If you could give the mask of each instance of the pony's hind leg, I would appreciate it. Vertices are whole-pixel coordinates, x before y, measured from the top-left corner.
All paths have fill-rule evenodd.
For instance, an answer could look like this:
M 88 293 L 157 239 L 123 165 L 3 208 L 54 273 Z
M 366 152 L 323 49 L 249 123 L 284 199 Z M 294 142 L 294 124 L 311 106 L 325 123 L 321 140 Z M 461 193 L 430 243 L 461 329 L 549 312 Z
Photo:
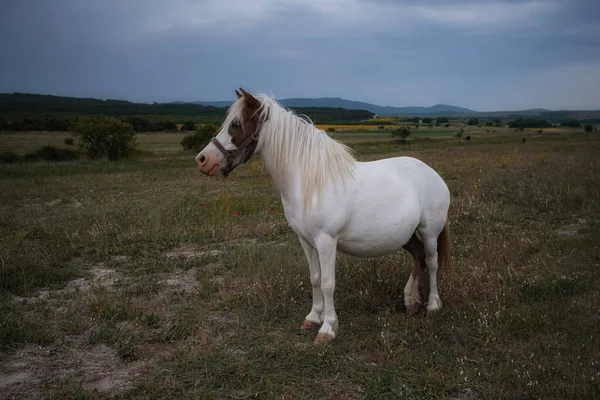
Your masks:
M 311 244 L 304 239 L 300 237 L 300 241 L 306 256 L 309 266 L 311 286 L 312 286 L 312 295 L 313 301 L 310 313 L 305 317 L 305 321 L 301 324 L 301 329 L 305 329 L 312 328 L 322 323 L 323 319 L 322 314 L 323 314 L 324 304 L 323 294 L 321 288 L 321 269 L 320 262 L 317 250 L 313 248 Z
M 409 252 L 413 258 L 414 263 L 412 271 L 404 289 L 404 303 L 408 314 L 415 314 L 419 309 L 422 303 L 420 289 L 420 283 L 422 272 L 426 266 L 423 244 L 414 233 L 409 241 L 403 248 Z
M 426 263 L 429 274 L 429 284 L 430 288 L 427 306 L 427 311 L 434 311 L 442 307 L 442 303 L 439 296 L 437 284 L 438 258 L 437 244 L 437 235 L 428 235 L 423 237 L 423 241 Z

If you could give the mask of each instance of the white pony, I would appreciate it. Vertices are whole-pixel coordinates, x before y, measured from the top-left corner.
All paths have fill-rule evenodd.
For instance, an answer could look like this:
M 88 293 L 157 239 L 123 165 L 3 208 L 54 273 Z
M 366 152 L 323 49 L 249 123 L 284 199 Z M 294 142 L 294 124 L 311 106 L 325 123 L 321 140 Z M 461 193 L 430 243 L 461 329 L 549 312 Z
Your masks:
M 443 263 L 450 267 L 450 233 L 447 220 L 450 198 L 449 190 L 440 176 L 431 168 L 419 160 L 408 157 L 397 157 L 368 162 L 357 162 L 347 147 L 331 138 L 324 132 L 264 95 L 252 95 L 241 89 L 242 94 L 236 90 L 238 99 L 230 108 L 219 132 L 197 156 L 196 161 L 201 172 L 210 176 L 221 174 L 226 177 L 235 167 L 249 159 L 254 152 L 260 156 L 280 192 L 286 219 L 299 238 L 309 264 L 313 298 L 312 308 L 302 325 L 303 330 L 321 324 L 314 343 L 328 342 L 334 339 L 338 330 L 338 320 L 334 306 L 335 266 L 337 250 L 360 258 L 385 255 L 404 247 L 414 258 L 414 267 L 404 289 L 404 303 L 409 313 L 417 312 L 421 303 L 419 285 L 421 273 L 427 267 L 430 287 L 427 310 L 432 311 L 442 306 L 437 287 L 437 270 Z

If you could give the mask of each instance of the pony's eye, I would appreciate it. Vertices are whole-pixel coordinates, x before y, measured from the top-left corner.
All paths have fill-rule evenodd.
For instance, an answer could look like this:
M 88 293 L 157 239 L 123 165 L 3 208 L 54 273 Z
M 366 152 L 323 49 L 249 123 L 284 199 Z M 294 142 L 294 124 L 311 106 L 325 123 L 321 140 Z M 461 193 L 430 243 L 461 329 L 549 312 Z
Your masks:
M 239 122 L 233 122 L 231 125 L 232 128 L 237 129 L 241 128 L 241 126 Z

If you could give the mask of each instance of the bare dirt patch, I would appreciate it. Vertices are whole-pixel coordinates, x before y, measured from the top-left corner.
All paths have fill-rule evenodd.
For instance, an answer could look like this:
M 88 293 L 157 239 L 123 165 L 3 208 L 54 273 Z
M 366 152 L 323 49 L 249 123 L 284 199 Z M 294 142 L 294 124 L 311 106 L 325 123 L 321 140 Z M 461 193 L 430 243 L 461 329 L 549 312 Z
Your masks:
M 222 254 L 224 250 L 200 250 L 199 246 L 188 244 L 172 250 L 164 254 L 168 258 L 182 258 L 187 259 L 194 258 L 198 258 L 210 256 L 216 256 Z
M 36 295 L 32 297 L 27 297 L 13 296 L 13 300 L 17 302 L 37 302 L 41 300 L 50 300 L 53 298 L 64 297 L 76 293 L 83 293 L 88 292 L 95 286 L 105 288 L 112 288 L 116 283 L 122 279 L 121 274 L 114 269 L 106 268 L 103 263 L 100 263 L 89 270 L 88 276 L 73 280 L 67 283 L 64 288 L 56 290 L 43 289 L 38 291 Z
M 582 231 L 587 228 L 588 224 L 588 220 L 584 218 L 579 218 L 576 222 L 566 225 L 561 228 L 557 231 L 558 235 L 568 237 L 577 235 Z
M 132 382 L 141 377 L 151 367 L 151 361 L 146 359 L 128 363 L 121 360 L 115 350 L 103 344 L 98 345 L 92 348 L 65 348 L 55 344 L 47 348 L 31 347 L 17 351 L 0 364 L 0 385 L 4 398 L 41 398 L 43 392 L 52 391 L 52 387 L 63 387 L 67 385 L 76 387 L 80 385 L 84 390 L 106 394 L 115 394 L 126 390 L 132 386 Z
M 180 270 L 174 271 L 173 273 L 169 274 L 167 278 L 163 280 L 159 281 L 169 292 L 175 292 L 192 293 L 198 290 L 199 283 L 196 277 L 197 272 L 197 268 L 192 268 L 186 271 Z
M 207 248 L 199 245 L 191 244 L 186 244 L 165 253 L 166 258 L 182 258 L 186 259 L 216 256 L 223 254 L 226 250 L 226 248 L 238 245 L 252 246 L 263 247 L 261 246 L 284 245 L 287 243 L 280 241 L 260 242 L 256 239 L 243 239 L 241 240 L 233 240 L 222 243 L 216 248 Z

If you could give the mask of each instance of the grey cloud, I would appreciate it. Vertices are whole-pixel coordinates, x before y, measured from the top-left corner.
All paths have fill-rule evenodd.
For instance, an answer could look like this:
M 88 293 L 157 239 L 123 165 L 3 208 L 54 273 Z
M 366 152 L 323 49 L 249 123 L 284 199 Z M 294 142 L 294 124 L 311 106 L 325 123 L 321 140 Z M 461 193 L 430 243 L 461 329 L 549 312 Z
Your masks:
M 568 107 L 571 103 L 600 108 L 600 98 L 584 84 L 600 66 L 600 22 L 597 17 L 600 5 L 593 1 L 431 1 L 393 1 L 325 0 L 319 3 L 306 0 L 205 1 L 175 0 L 168 2 L 152 0 L 85 2 L 78 0 L 60 0 L 45 2 L 24 0 L 2 2 L 0 16 L 0 91 L 22 91 L 149 101 L 231 99 L 233 88 L 242 86 L 252 90 L 271 92 L 279 98 L 295 96 L 337 96 L 392 105 L 429 105 L 442 102 L 480 109 L 524 107 Z M 524 92 L 520 87 L 535 86 L 535 91 Z

